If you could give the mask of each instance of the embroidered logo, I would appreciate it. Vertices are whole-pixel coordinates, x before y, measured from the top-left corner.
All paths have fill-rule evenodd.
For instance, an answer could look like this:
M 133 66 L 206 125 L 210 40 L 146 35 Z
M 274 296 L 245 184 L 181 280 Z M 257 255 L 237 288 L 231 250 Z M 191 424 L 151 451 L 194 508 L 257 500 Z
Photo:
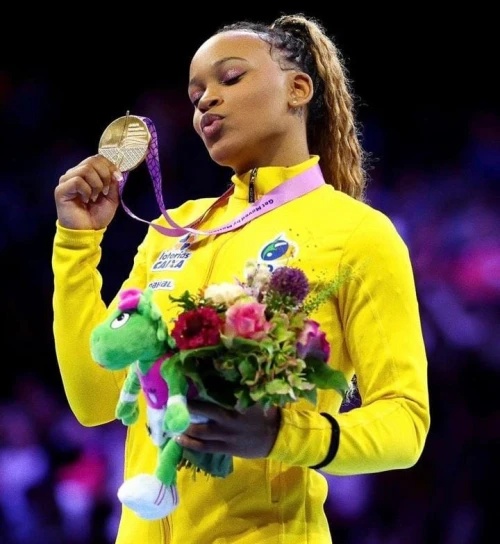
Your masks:
M 183 251 L 188 249 L 189 248 L 191 244 L 193 244 L 196 238 L 196 234 L 188 233 L 180 238 L 177 242 L 173 247 L 173 250 Z
M 165 279 L 163 280 L 158 280 L 149 282 L 148 287 L 152 288 L 154 290 L 166 290 L 170 291 L 174 289 L 175 288 L 175 284 L 174 280 L 170 279 Z
M 287 240 L 283 233 L 281 234 L 271 242 L 264 245 L 259 254 L 259 262 L 266 264 L 271 272 L 283 265 L 287 264 L 289 260 L 297 256 L 298 252 L 298 247 L 295 242 Z
M 191 252 L 187 250 L 193 242 L 195 238 L 193 234 L 189 233 L 180 238 L 176 243 L 173 248 L 165 251 L 162 251 L 155 262 L 152 267 L 152 271 L 173 270 L 178 270 L 183 268 L 187 260 L 191 257 Z

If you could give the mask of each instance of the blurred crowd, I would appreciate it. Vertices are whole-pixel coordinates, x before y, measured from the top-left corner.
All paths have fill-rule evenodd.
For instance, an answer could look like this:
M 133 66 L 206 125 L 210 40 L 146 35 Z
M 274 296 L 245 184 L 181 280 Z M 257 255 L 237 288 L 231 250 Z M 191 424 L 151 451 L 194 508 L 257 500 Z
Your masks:
M 328 477 L 330 491 L 326 507 L 336 544 L 484 544 L 497 541 L 494 509 L 500 441 L 500 412 L 497 400 L 500 374 L 500 191 L 500 115 L 492 110 L 463 111 L 462 123 L 447 126 L 442 114 L 426 128 L 439 125 L 440 131 L 425 130 L 417 121 L 411 138 L 411 121 L 404 138 L 386 118 L 367 114 L 363 120 L 365 145 L 375 158 L 368 190 L 369 202 L 389 215 L 408 245 L 413 260 L 429 364 L 432 423 L 427 445 L 421 460 L 412 469 L 352 477 Z M 50 257 L 55 218 L 53 189 L 63 171 L 95 151 L 100 133 L 113 118 L 89 119 L 90 127 L 82 134 L 53 106 L 53 90 L 45 81 L 19 81 L 0 70 L 0 121 L 2 125 L 0 176 L 0 246 L 5 280 L 7 328 L 3 335 L 8 357 L 4 363 L 6 377 L 0 389 L 0 543 L 5 544 L 112 544 L 119 513 L 116 492 L 122 478 L 122 446 L 125 430 L 119 422 L 96 428 L 83 428 L 71 415 L 60 380 L 52 342 L 52 280 Z M 186 199 L 222 193 L 231 174 L 211 164 L 191 128 L 189 105 L 182 92 L 151 90 L 137 97 L 133 112 L 153 119 L 158 130 L 166 204 L 171 207 Z M 120 211 L 106 238 L 102 267 L 105 299 L 111 297 L 125 277 L 146 226 Z M 130 175 L 124 198 L 134 213 L 150 221 L 158 212 L 148 173 L 142 166 Z

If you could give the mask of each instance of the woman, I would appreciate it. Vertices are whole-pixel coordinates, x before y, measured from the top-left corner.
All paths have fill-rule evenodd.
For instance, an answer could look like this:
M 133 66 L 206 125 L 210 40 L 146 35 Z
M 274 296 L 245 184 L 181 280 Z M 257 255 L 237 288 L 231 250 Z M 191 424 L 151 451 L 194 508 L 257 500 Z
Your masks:
M 351 92 L 340 54 L 318 21 L 299 15 L 282 16 L 270 26 L 245 22 L 224 27 L 199 47 L 190 64 L 188 94 L 194 108 L 193 125 L 215 163 L 232 169 L 233 194 L 203 216 L 216 198 L 191 201 L 169 212 L 177 224 L 186 225 L 203 215 L 196 228 L 206 231 L 230 223 L 257 200 L 293 177 L 319 173 L 321 183 L 315 188 L 231 230 L 214 235 L 200 235 L 190 238 L 175 266 L 154 266 L 175 253 L 179 238 L 166 236 L 153 227 L 148 229 L 123 288 L 168 285 L 170 289 L 154 292 L 168 322 L 177 313 L 169 297 L 241 276 L 247 259 L 255 258 L 275 267 L 285 263 L 302 268 L 310 279 L 321 270 L 332 276 L 347 265 L 358 272 L 315 313 L 331 345 L 330 364 L 356 380 L 362 405 L 340 413 L 341 397 L 331 390 L 319 391 L 317 407 L 303 401 L 264 413 L 255 407 L 245 413 L 231 412 L 210 404 L 190 403 L 190 413 L 209 417 L 210 424 L 192 424 L 178 440 L 183 446 L 204 452 L 221 452 L 234 455 L 234 471 L 225 478 L 196 478 L 180 468 L 178 478 L 180 505 L 161 521 L 145 521 L 124 507 L 116 543 L 125 544 L 140 542 L 157 543 L 332 543 L 323 507 L 328 486 L 317 468 L 334 475 L 369 473 L 413 467 L 422 453 L 430 423 L 427 382 L 427 366 L 411 264 L 406 246 L 387 217 L 364 202 L 365 156 L 358 137 Z M 92 359 L 89 348 L 90 330 L 110 312 L 101 298 L 102 279 L 98 271 L 103 236 L 119 205 L 120 170 L 104 156 L 91 156 L 62 175 L 55 190 L 58 221 L 54 244 L 54 333 L 58 359 L 67 397 L 74 414 L 83 425 L 94 426 L 113 420 L 124 375 L 103 370 Z M 126 477 L 153 470 L 156 454 L 142 420 L 128 428 L 125 452 Z M 278 242 L 286 251 L 263 251 Z M 168 227 L 164 216 L 154 223 Z

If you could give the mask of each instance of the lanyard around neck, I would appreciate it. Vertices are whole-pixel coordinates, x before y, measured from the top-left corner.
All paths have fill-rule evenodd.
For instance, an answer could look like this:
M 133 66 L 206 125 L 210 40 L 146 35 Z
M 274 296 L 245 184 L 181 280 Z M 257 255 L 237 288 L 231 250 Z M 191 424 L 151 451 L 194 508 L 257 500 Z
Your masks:
M 145 117 L 140 117 L 146 124 L 151 134 L 151 138 L 146 155 L 145 160 L 152 179 L 156 200 L 163 216 L 171 228 L 166 227 L 143 219 L 135 215 L 125 204 L 123 200 L 123 190 L 128 177 L 129 171 L 123 173 L 123 179 L 119 184 L 119 192 L 122 205 L 126 212 L 135 219 L 150 225 L 162 234 L 173 237 L 179 237 L 187 233 L 202 235 L 222 234 L 239 228 L 256 218 L 321 186 L 325 184 L 321 170 L 318 163 L 300 174 L 285 181 L 263 196 L 255 202 L 251 203 L 244 211 L 235 218 L 219 227 L 208 230 L 201 230 L 195 229 L 211 211 L 228 200 L 234 189 L 234 185 L 223 194 L 197 219 L 185 226 L 178 225 L 168 213 L 163 200 L 162 189 L 162 181 L 158 149 L 157 131 L 151 120 Z

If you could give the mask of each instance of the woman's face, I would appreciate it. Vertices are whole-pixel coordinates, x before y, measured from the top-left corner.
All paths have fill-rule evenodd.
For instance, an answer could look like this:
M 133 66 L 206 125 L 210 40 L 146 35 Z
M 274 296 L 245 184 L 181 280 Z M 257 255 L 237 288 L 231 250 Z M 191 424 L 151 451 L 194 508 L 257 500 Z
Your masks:
M 203 141 L 213 160 L 221 165 L 230 167 L 237 173 L 243 173 L 254 167 L 276 164 L 277 157 L 286 147 L 286 141 L 292 136 L 293 128 L 290 100 L 294 70 L 283 70 L 270 54 L 270 46 L 256 34 L 242 31 L 230 31 L 210 37 L 198 50 L 191 61 L 188 92 L 195 109 L 193 119 L 194 128 Z

